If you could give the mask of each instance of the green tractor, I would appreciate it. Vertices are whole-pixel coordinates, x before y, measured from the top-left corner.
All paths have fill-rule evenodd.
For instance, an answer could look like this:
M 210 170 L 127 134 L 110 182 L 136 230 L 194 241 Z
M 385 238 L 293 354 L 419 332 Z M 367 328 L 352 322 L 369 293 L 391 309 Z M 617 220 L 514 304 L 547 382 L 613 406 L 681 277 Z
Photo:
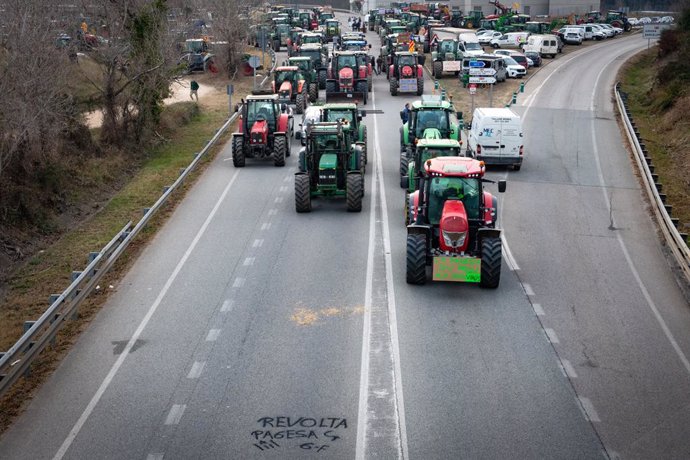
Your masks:
M 443 39 L 438 42 L 436 49 L 432 51 L 432 62 L 433 60 L 432 74 L 434 78 L 441 78 L 445 72 L 451 72 L 457 76 L 462 69 L 461 68 L 463 54 L 460 50 L 458 40 L 454 39 Z
M 362 121 L 362 118 L 366 116 L 366 112 L 357 109 L 357 104 L 353 103 L 331 103 L 321 106 L 321 122 L 335 122 L 342 121 L 349 123 L 349 128 L 345 131 L 350 134 L 350 142 L 354 144 L 360 145 L 363 155 L 364 165 L 368 160 L 368 147 L 367 128 Z
M 441 96 L 424 95 L 421 99 L 412 103 L 408 121 L 400 129 L 401 175 L 407 175 L 407 166 L 409 161 L 414 158 L 416 145 L 423 139 L 452 139 L 461 143 L 461 132 L 463 127 L 462 112 L 457 112 L 450 101 Z
M 318 89 L 326 89 L 326 83 L 328 76 L 328 70 L 327 66 L 328 58 L 328 48 L 324 45 L 313 43 L 301 45 L 298 50 L 294 51 L 292 57 L 309 57 L 312 61 L 312 65 L 317 74 L 318 85 Z
M 477 27 L 480 23 L 484 16 L 482 11 L 471 11 L 466 15 L 464 16 L 459 27 L 471 29 Z
M 298 163 L 299 171 L 295 175 L 295 206 L 298 213 L 312 212 L 312 197 L 346 197 L 347 212 L 361 212 L 364 192 L 364 159 L 361 147 L 350 142 L 350 137 L 345 131 L 350 128 L 349 123 L 336 123 L 314 123 L 307 128 L 306 137 L 306 146 L 301 149 Z
M 325 21 L 324 27 L 325 31 L 326 42 L 332 42 L 334 36 L 340 36 L 341 31 L 340 28 L 340 22 L 335 19 L 329 19 Z
M 309 56 L 294 56 L 287 59 L 286 63 L 283 65 L 292 66 L 299 68 L 307 86 L 307 92 L 310 102 L 316 102 L 318 99 L 318 72 Z
M 401 188 L 406 188 L 409 193 L 413 192 L 417 189 L 418 177 L 425 162 L 429 159 L 439 157 L 462 156 L 462 143 L 453 139 L 439 139 L 426 138 L 420 139 L 411 158 L 407 158 L 401 151 L 400 170 L 401 178 L 400 182 Z
M 282 46 L 287 46 L 290 34 L 290 28 L 289 24 L 279 23 L 274 24 L 271 37 L 273 50 L 279 52 Z

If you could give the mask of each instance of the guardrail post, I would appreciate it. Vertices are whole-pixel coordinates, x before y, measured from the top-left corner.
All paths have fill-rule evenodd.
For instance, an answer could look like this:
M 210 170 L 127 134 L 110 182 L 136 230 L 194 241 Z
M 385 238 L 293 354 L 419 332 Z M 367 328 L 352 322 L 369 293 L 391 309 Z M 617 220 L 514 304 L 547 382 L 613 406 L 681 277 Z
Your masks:
M 664 203 L 666 202 L 667 195 L 664 193 L 659 193 L 659 196 L 663 204 Z
M 35 321 L 25 321 L 23 325 L 23 332 L 26 333 L 35 323 Z M 25 370 L 24 375 L 25 377 L 29 377 L 30 373 L 30 367 L 27 367 L 26 372 Z M 34 342 L 29 342 L 29 343 L 27 347 L 24 351 L 28 351 L 34 344 Z
M 680 219 L 678 218 L 670 217 L 672 224 L 673 222 L 674 227 L 678 228 L 679 227 Z
M 655 183 L 655 186 L 658 192 L 661 192 L 663 188 L 663 185 L 660 183 Z
M 143 208 L 142 212 L 145 216 L 150 210 L 150 208 Z
M 520 84 L 520 93 L 524 93 L 525 85 L 524 81 L 523 83 L 522 81 Z
M 672 213 L 673 206 L 669 204 L 665 204 L 664 207 L 669 215 Z
M 99 256 L 100 252 L 90 252 L 88 256 L 88 261 L 87 265 L 94 261 L 98 256 Z M 96 272 L 96 269 L 93 269 L 86 275 L 90 278 L 94 276 Z
M 164 194 L 168 192 L 169 191 L 171 187 L 169 186 L 164 186 L 163 188 L 163 192 Z
M 511 103 L 512 104 L 516 104 L 517 102 L 517 92 L 513 92 Z
M 686 242 L 687 245 L 688 239 L 688 234 L 686 233 L 680 233 L 681 238 Z M 0 358 L 2 357 L 2 353 L 0 353 Z

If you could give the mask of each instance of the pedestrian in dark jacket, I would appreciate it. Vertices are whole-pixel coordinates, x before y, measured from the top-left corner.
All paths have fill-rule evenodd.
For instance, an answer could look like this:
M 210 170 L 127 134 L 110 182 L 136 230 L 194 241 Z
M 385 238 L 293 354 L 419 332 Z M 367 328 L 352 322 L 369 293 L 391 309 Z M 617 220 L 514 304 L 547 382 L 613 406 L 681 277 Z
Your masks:
M 401 113 L 401 117 L 403 124 L 406 124 L 409 120 L 410 111 L 410 107 L 409 103 L 406 103 Z
M 378 56 L 376 59 L 376 72 L 379 76 L 383 69 L 383 60 L 381 56 Z

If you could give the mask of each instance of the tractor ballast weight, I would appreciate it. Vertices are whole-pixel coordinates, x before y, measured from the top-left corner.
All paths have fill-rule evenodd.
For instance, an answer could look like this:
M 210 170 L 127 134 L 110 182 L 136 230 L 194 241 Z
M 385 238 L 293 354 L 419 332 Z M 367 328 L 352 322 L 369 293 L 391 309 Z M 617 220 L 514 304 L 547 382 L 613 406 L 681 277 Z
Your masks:
M 495 228 L 498 211 L 496 197 L 483 189 L 483 184 L 491 181 L 483 178 L 485 170 L 483 162 L 463 157 L 439 157 L 425 161 L 419 177 L 419 189 L 410 194 L 406 202 L 406 214 L 410 223 L 407 227 L 406 258 L 406 281 L 410 284 L 425 284 L 427 280 L 426 266 L 432 266 L 432 281 L 469 282 L 476 283 L 485 288 L 497 288 L 500 281 L 502 258 L 501 230 Z M 505 181 L 498 181 L 498 192 L 505 192 Z
M 245 167 L 246 158 L 272 159 L 275 166 L 284 166 L 286 157 L 290 155 L 291 123 L 290 116 L 286 113 L 281 113 L 277 94 L 254 94 L 247 97 L 241 106 L 241 113 L 237 129 L 232 138 L 232 155 L 234 167 Z
M 306 134 L 306 146 L 300 150 L 298 165 L 299 171 L 295 175 L 295 208 L 298 213 L 312 212 L 312 197 L 345 197 L 348 212 L 361 212 L 364 192 L 364 163 L 362 150 L 360 146 L 351 143 L 349 137 L 344 131 L 350 127 L 343 123 L 325 123 L 319 122 L 308 126 Z
M 358 52 L 350 52 L 344 51 L 334 53 L 326 82 L 326 101 L 330 102 L 336 99 L 349 99 L 357 102 L 361 102 L 366 105 L 368 98 L 368 79 L 367 74 L 368 70 L 366 65 L 360 65 L 361 61 L 358 57 Z
M 425 59 L 423 55 L 418 55 L 415 51 L 414 53 L 406 52 L 399 52 L 394 55 L 392 64 L 390 66 L 388 72 L 390 94 L 396 96 L 400 93 L 414 93 L 419 96 L 423 95 L 424 87 L 424 78 L 423 65 Z

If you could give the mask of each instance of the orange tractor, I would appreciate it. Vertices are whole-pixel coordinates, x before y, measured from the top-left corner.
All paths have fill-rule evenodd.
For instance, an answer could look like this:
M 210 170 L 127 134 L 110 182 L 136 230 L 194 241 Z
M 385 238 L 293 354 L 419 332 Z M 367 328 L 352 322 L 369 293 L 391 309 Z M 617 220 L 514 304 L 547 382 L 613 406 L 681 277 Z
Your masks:
M 299 67 L 295 66 L 280 66 L 275 69 L 273 85 L 273 92 L 278 94 L 278 102 L 282 103 L 295 105 L 297 114 L 301 114 L 305 111 L 308 101 L 308 86 L 306 83 L 306 79 Z

